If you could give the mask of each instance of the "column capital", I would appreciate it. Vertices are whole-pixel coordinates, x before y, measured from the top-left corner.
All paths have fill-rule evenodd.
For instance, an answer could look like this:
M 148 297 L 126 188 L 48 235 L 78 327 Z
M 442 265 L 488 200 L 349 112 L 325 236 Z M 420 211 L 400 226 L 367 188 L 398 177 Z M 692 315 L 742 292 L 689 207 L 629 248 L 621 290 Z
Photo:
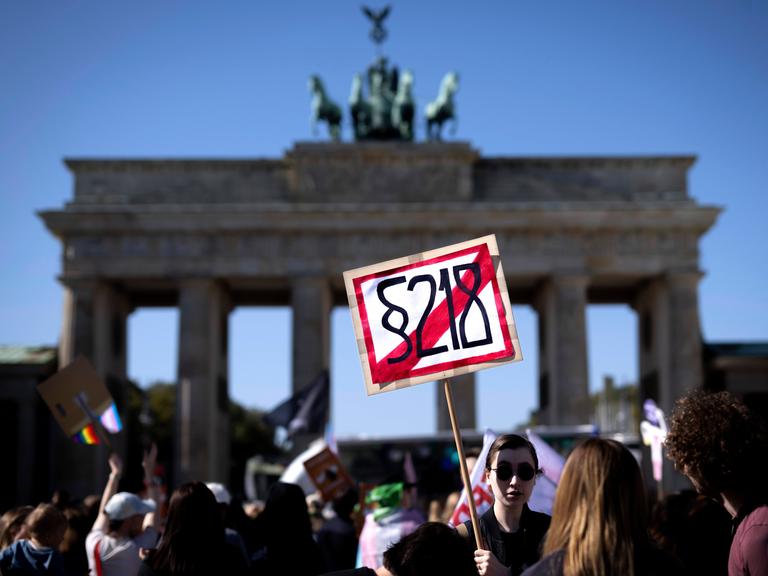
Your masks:
M 230 313 L 234 308 L 228 286 L 222 281 L 216 278 L 208 277 L 184 277 L 177 280 L 177 287 L 180 297 L 186 292 L 188 294 L 198 292 L 208 292 L 209 294 L 216 294 L 218 300 L 217 304 L 224 313 Z
M 291 287 L 294 289 L 299 288 L 304 285 L 310 285 L 316 287 L 321 287 L 325 285 L 330 285 L 330 279 L 327 274 L 321 273 L 307 273 L 305 274 L 295 275 L 290 278 Z
M 558 287 L 586 288 L 591 278 L 590 274 L 584 271 L 557 271 L 547 276 L 546 282 L 549 282 Z
M 696 269 L 682 269 L 678 270 L 672 269 L 664 272 L 662 277 L 671 287 L 680 288 L 684 288 L 686 287 L 696 289 L 699 283 L 705 274 L 703 271 Z
M 546 307 L 547 295 L 554 291 L 558 293 L 583 294 L 586 298 L 586 290 L 589 284 L 591 277 L 588 273 L 579 270 L 569 271 L 562 270 L 553 272 L 543 278 L 536 287 L 533 305 L 534 309 L 541 313 Z
M 178 280 L 178 286 L 183 289 L 205 289 L 217 284 L 217 280 L 209 277 L 183 277 Z
M 96 277 L 83 277 L 63 276 L 59 276 L 58 281 L 66 288 L 72 291 L 83 292 L 92 291 L 104 283 L 103 279 Z

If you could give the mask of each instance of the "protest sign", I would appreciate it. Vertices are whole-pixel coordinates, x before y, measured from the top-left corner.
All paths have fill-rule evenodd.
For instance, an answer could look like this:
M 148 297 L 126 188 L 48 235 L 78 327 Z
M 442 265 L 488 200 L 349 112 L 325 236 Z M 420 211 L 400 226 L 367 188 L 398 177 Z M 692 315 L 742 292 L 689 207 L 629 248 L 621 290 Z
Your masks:
M 104 443 L 109 444 L 107 437 L 102 433 L 99 423 L 111 432 L 116 433 L 123 427 L 112 398 L 105 385 L 90 363 L 83 356 L 78 358 L 51 377 L 36 387 L 65 434 L 77 442 L 88 444 L 97 444 L 101 435 Z
M 345 272 L 344 278 L 368 395 L 454 376 L 522 359 L 520 347 L 495 237 L 491 235 L 462 243 Z
M 323 500 L 329 502 L 341 496 L 350 488 L 354 487 L 354 482 L 336 454 L 327 447 L 302 463 L 313 483 L 320 493 Z
M 368 396 L 434 380 L 442 380 L 452 429 L 459 458 L 462 481 L 467 492 L 472 489 L 466 465 L 450 382 L 451 377 L 523 359 L 521 353 L 495 235 L 489 236 L 345 272 L 344 278 Z M 483 546 L 473 497 L 468 501 L 477 547 Z

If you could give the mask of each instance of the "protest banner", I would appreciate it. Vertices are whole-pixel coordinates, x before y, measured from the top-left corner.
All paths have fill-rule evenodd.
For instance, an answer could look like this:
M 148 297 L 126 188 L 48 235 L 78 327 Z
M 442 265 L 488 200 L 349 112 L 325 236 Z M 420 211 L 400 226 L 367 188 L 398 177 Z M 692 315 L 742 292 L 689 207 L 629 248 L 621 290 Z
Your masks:
M 344 272 L 344 279 L 368 396 L 431 381 L 442 379 L 460 465 L 460 470 L 465 490 L 471 490 L 450 384 L 451 377 L 520 360 L 522 356 L 495 236 L 491 235 L 458 244 Z M 482 547 L 474 502 L 469 499 L 471 517 L 478 547 Z
M 533 510 L 545 513 L 551 516 L 555 494 L 565 463 L 565 458 L 529 427 L 526 431 L 526 435 L 535 448 L 541 473 L 537 478 L 534 488 L 528 503 L 529 507 Z
M 341 496 L 349 489 L 354 487 L 354 482 L 337 455 L 331 449 L 327 447 L 302 463 L 311 480 L 320 493 L 323 501 L 329 502 Z
M 660 501 L 663 497 L 663 493 L 661 485 L 663 468 L 663 444 L 667 434 L 667 427 L 665 417 L 663 412 L 652 399 L 646 399 L 643 405 L 645 417 L 640 426 L 641 434 L 644 445 L 650 446 L 653 476 L 657 484 L 657 496 Z
M 38 391 L 65 434 L 76 442 L 86 444 L 98 444 L 99 440 L 110 447 L 110 442 L 102 427 L 114 433 L 123 428 L 113 400 L 104 383 L 90 363 L 84 357 L 78 357 L 66 367 L 37 386 Z
M 491 489 L 486 482 L 485 473 L 485 464 L 490 448 L 497 437 L 496 433 L 489 429 L 485 430 L 482 449 L 477 459 L 475 466 L 471 472 L 471 491 L 463 490 L 455 507 L 449 523 L 455 527 L 471 518 L 469 499 L 468 494 L 472 494 L 477 514 L 481 515 L 492 505 L 494 497 Z

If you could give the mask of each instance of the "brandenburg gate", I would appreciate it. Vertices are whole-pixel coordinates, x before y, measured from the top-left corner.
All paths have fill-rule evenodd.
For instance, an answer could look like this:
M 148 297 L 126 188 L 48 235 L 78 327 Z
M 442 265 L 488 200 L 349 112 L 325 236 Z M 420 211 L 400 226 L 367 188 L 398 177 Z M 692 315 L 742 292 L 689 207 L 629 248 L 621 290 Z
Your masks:
M 280 158 L 247 160 L 67 159 L 66 164 L 74 176 L 74 196 L 63 208 L 40 213 L 47 227 L 62 242 L 62 283 L 66 294 L 60 349 L 62 366 L 81 354 L 91 359 L 102 376 L 126 379 L 127 317 L 139 306 L 177 306 L 179 310 L 177 479 L 227 480 L 228 318 L 234 306 L 289 304 L 292 309 L 292 373 L 294 390 L 308 384 L 321 369 L 329 368 L 330 310 L 346 303 L 342 271 L 486 235 L 496 234 L 513 304 L 531 305 L 539 315 L 539 422 L 546 424 L 578 424 L 590 421 L 585 311 L 589 303 L 626 303 L 637 312 L 640 397 L 653 397 L 666 412 L 684 391 L 702 384 L 701 336 L 698 307 L 699 239 L 715 222 L 720 208 L 699 205 L 688 193 L 687 178 L 694 156 L 537 158 L 483 157 L 467 142 L 362 142 L 297 143 Z M 475 427 L 475 392 L 472 374 L 455 388 L 463 428 Z M 75 483 L 83 471 L 58 469 L 62 484 Z M 449 428 L 443 400 L 437 397 L 438 428 Z M 105 480 L 94 464 L 94 489 L 100 490 Z

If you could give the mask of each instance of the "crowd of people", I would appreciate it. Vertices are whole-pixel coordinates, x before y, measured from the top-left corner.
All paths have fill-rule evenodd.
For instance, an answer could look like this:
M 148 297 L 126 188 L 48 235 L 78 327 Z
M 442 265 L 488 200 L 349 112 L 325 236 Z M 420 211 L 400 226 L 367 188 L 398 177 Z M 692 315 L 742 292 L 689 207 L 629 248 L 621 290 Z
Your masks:
M 535 447 L 523 436 L 508 434 L 497 437 L 482 464 L 494 503 L 477 521 L 478 535 L 471 520 L 454 528 L 440 519 L 427 521 L 413 497 L 412 487 L 401 482 L 382 485 L 367 496 L 374 507 L 361 519 L 357 491 L 352 489 L 325 506 L 309 499 L 299 485 L 277 482 L 260 508 L 246 508 L 233 501 L 225 485 L 190 481 L 174 489 L 162 514 L 157 486 L 152 477 L 157 454 L 153 446 L 144 456 L 146 493 L 142 495 L 118 491 L 124 466 L 116 454 L 109 457 L 110 473 L 101 497 L 88 498 L 76 506 L 60 501 L 13 508 L 0 517 L 0 575 L 115 576 L 280 575 L 391 576 L 455 575 L 460 576 L 557 576 L 723 574 L 731 576 L 768 576 L 768 434 L 764 423 L 730 394 L 693 392 L 677 402 L 666 441 L 667 455 L 679 472 L 688 477 L 695 489 L 671 494 L 651 507 L 637 460 L 622 443 L 593 437 L 573 449 L 563 469 L 550 516 L 530 509 L 528 502 L 541 469 Z

